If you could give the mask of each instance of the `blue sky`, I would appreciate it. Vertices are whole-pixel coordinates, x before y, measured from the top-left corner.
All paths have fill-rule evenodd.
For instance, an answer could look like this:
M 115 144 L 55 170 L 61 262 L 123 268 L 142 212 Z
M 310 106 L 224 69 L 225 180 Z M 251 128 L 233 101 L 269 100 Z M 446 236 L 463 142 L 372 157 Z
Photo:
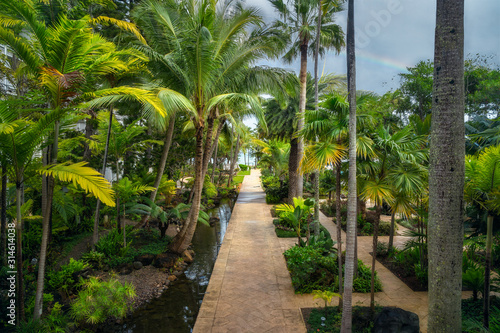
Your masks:
M 357 88 L 361 90 L 367 90 L 382 94 L 399 86 L 400 81 L 398 74 L 405 71 L 406 67 L 415 65 L 419 60 L 433 59 L 436 0 L 355 0 L 355 17 L 357 64 Z M 465 56 L 479 54 L 492 57 L 492 63 L 500 65 L 500 0 L 465 0 Z M 320 62 L 320 72 L 324 68 L 326 73 L 332 73 L 341 74 L 346 72 L 346 60 L 345 55 L 343 51 L 339 56 L 329 52 Z M 246 0 L 246 4 L 260 8 L 262 17 L 269 22 L 273 20 L 275 16 L 274 10 L 266 0 Z M 289 68 L 299 73 L 299 60 L 290 65 L 285 65 L 279 61 L 262 61 L 260 64 Z M 345 32 L 346 22 L 346 11 L 338 14 L 337 23 L 342 26 Z M 308 70 L 312 73 L 313 63 L 309 61 Z

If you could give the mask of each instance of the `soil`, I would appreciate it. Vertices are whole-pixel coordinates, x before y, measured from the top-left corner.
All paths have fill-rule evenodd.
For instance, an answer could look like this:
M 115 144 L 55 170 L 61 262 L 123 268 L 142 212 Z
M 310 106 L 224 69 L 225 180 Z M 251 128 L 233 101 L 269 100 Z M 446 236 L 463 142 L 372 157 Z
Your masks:
M 428 291 L 428 285 L 420 282 L 417 277 L 412 275 L 408 276 L 405 271 L 402 267 L 394 263 L 390 258 L 386 257 L 377 256 L 377 261 L 379 261 L 382 265 L 388 269 L 402 281 L 410 288 L 414 291 Z

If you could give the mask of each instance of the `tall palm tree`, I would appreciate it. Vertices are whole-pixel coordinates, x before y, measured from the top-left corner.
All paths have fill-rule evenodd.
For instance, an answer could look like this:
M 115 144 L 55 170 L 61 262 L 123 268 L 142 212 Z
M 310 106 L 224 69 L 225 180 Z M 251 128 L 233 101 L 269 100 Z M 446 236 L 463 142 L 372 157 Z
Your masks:
M 342 312 L 341 333 L 347 333 L 352 331 L 352 295 L 354 271 L 354 258 L 355 234 L 357 219 L 357 194 L 356 171 L 356 78 L 355 55 L 354 24 L 354 0 L 348 0 L 347 35 L 347 66 L 348 88 L 349 116 L 349 169 L 348 192 L 348 210 L 346 240 L 346 251 L 344 288 Z
M 295 0 L 287 2 L 283 0 L 268 0 L 279 13 L 281 20 L 276 20 L 274 26 L 284 32 L 287 39 L 287 48 L 283 58 L 285 62 L 290 63 L 300 56 L 300 70 L 299 77 L 300 83 L 299 102 L 296 131 L 301 131 L 304 125 L 303 116 L 306 108 L 307 74 L 307 66 L 308 52 L 313 53 L 315 48 L 309 46 L 320 44 L 318 52 L 322 54 L 328 49 L 333 49 L 338 53 L 344 45 L 344 35 L 341 27 L 334 23 L 334 15 L 343 9 L 338 1 L 326 1 L 322 3 L 321 19 L 318 18 L 317 8 L 319 0 Z M 304 146 L 303 139 L 299 137 L 291 141 L 291 152 L 290 157 L 291 161 L 289 165 L 289 203 L 295 197 L 302 196 L 303 188 L 303 178 L 299 170 L 299 164 L 303 154 Z M 316 34 L 314 27 L 318 21 L 321 21 L 320 35 Z
M 254 94 L 260 89 L 271 89 L 276 83 L 279 87 L 282 73 L 258 67 L 250 67 L 254 61 L 263 56 L 272 56 L 279 40 L 270 35 L 267 30 L 255 29 L 250 33 L 246 29 L 260 25 L 262 21 L 255 8 L 245 8 L 240 4 L 224 3 L 217 1 L 179 1 L 173 0 L 162 2 L 152 0 L 143 2 L 136 9 L 142 21 L 149 21 L 160 29 L 166 29 L 170 34 L 170 39 L 164 43 L 171 45 L 169 53 L 158 53 L 146 48 L 142 49 L 148 56 L 162 61 L 165 69 L 163 72 L 167 85 L 190 100 L 190 107 L 182 110 L 188 111 L 195 131 L 196 144 L 193 201 L 188 218 L 170 246 L 171 250 L 181 253 L 186 250 L 192 239 L 196 226 L 196 222 L 199 214 L 204 175 L 214 143 L 214 125 L 218 117 L 218 107 L 239 100 L 249 104 L 252 111 L 261 115 L 261 108 Z
M 489 300 L 490 286 L 491 264 L 491 254 L 493 231 L 493 223 L 495 215 L 500 215 L 500 146 L 489 146 L 482 151 L 477 157 L 473 156 L 467 156 L 465 167 L 466 180 L 465 191 L 465 199 L 470 204 L 479 206 L 481 210 L 487 210 L 487 234 L 485 260 L 485 277 L 483 297 L 483 325 L 488 328 L 489 326 Z
M 465 144 L 464 113 L 464 0 L 437 0 L 434 63 L 434 78 L 432 104 L 432 118 L 430 150 L 429 183 L 429 217 L 428 238 L 429 272 L 429 307 L 428 332 L 461 332 L 462 257 L 463 245 L 463 203 Z

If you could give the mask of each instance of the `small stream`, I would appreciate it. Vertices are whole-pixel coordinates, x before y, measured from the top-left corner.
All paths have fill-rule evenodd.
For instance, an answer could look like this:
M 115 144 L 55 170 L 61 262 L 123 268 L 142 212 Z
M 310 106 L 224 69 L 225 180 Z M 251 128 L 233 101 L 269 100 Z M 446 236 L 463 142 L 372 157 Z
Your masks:
M 213 228 L 198 222 L 192 243 L 195 254 L 194 261 L 178 279 L 158 298 L 154 299 L 149 303 L 135 311 L 131 316 L 127 317 L 122 327 L 113 331 L 119 333 L 154 333 L 158 332 L 187 333 L 192 332 L 201 304 L 204 293 L 207 288 L 220 245 L 224 237 L 231 214 L 234 201 L 227 199 L 223 199 L 218 207 L 209 210 L 208 215 L 220 218 Z

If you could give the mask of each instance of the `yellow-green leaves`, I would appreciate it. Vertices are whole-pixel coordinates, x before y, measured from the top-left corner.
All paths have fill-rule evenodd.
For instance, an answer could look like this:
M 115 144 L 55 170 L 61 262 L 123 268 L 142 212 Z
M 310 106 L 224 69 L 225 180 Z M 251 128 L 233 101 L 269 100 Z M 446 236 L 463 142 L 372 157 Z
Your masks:
M 99 172 L 92 168 L 85 166 L 88 162 L 73 163 L 75 164 L 64 163 L 48 166 L 41 169 L 38 172 L 42 174 L 56 178 L 64 182 L 73 182 L 74 186 L 79 186 L 88 193 L 91 193 L 107 205 L 113 207 L 115 206 L 114 197 L 113 199 L 114 193 L 109 183 Z

